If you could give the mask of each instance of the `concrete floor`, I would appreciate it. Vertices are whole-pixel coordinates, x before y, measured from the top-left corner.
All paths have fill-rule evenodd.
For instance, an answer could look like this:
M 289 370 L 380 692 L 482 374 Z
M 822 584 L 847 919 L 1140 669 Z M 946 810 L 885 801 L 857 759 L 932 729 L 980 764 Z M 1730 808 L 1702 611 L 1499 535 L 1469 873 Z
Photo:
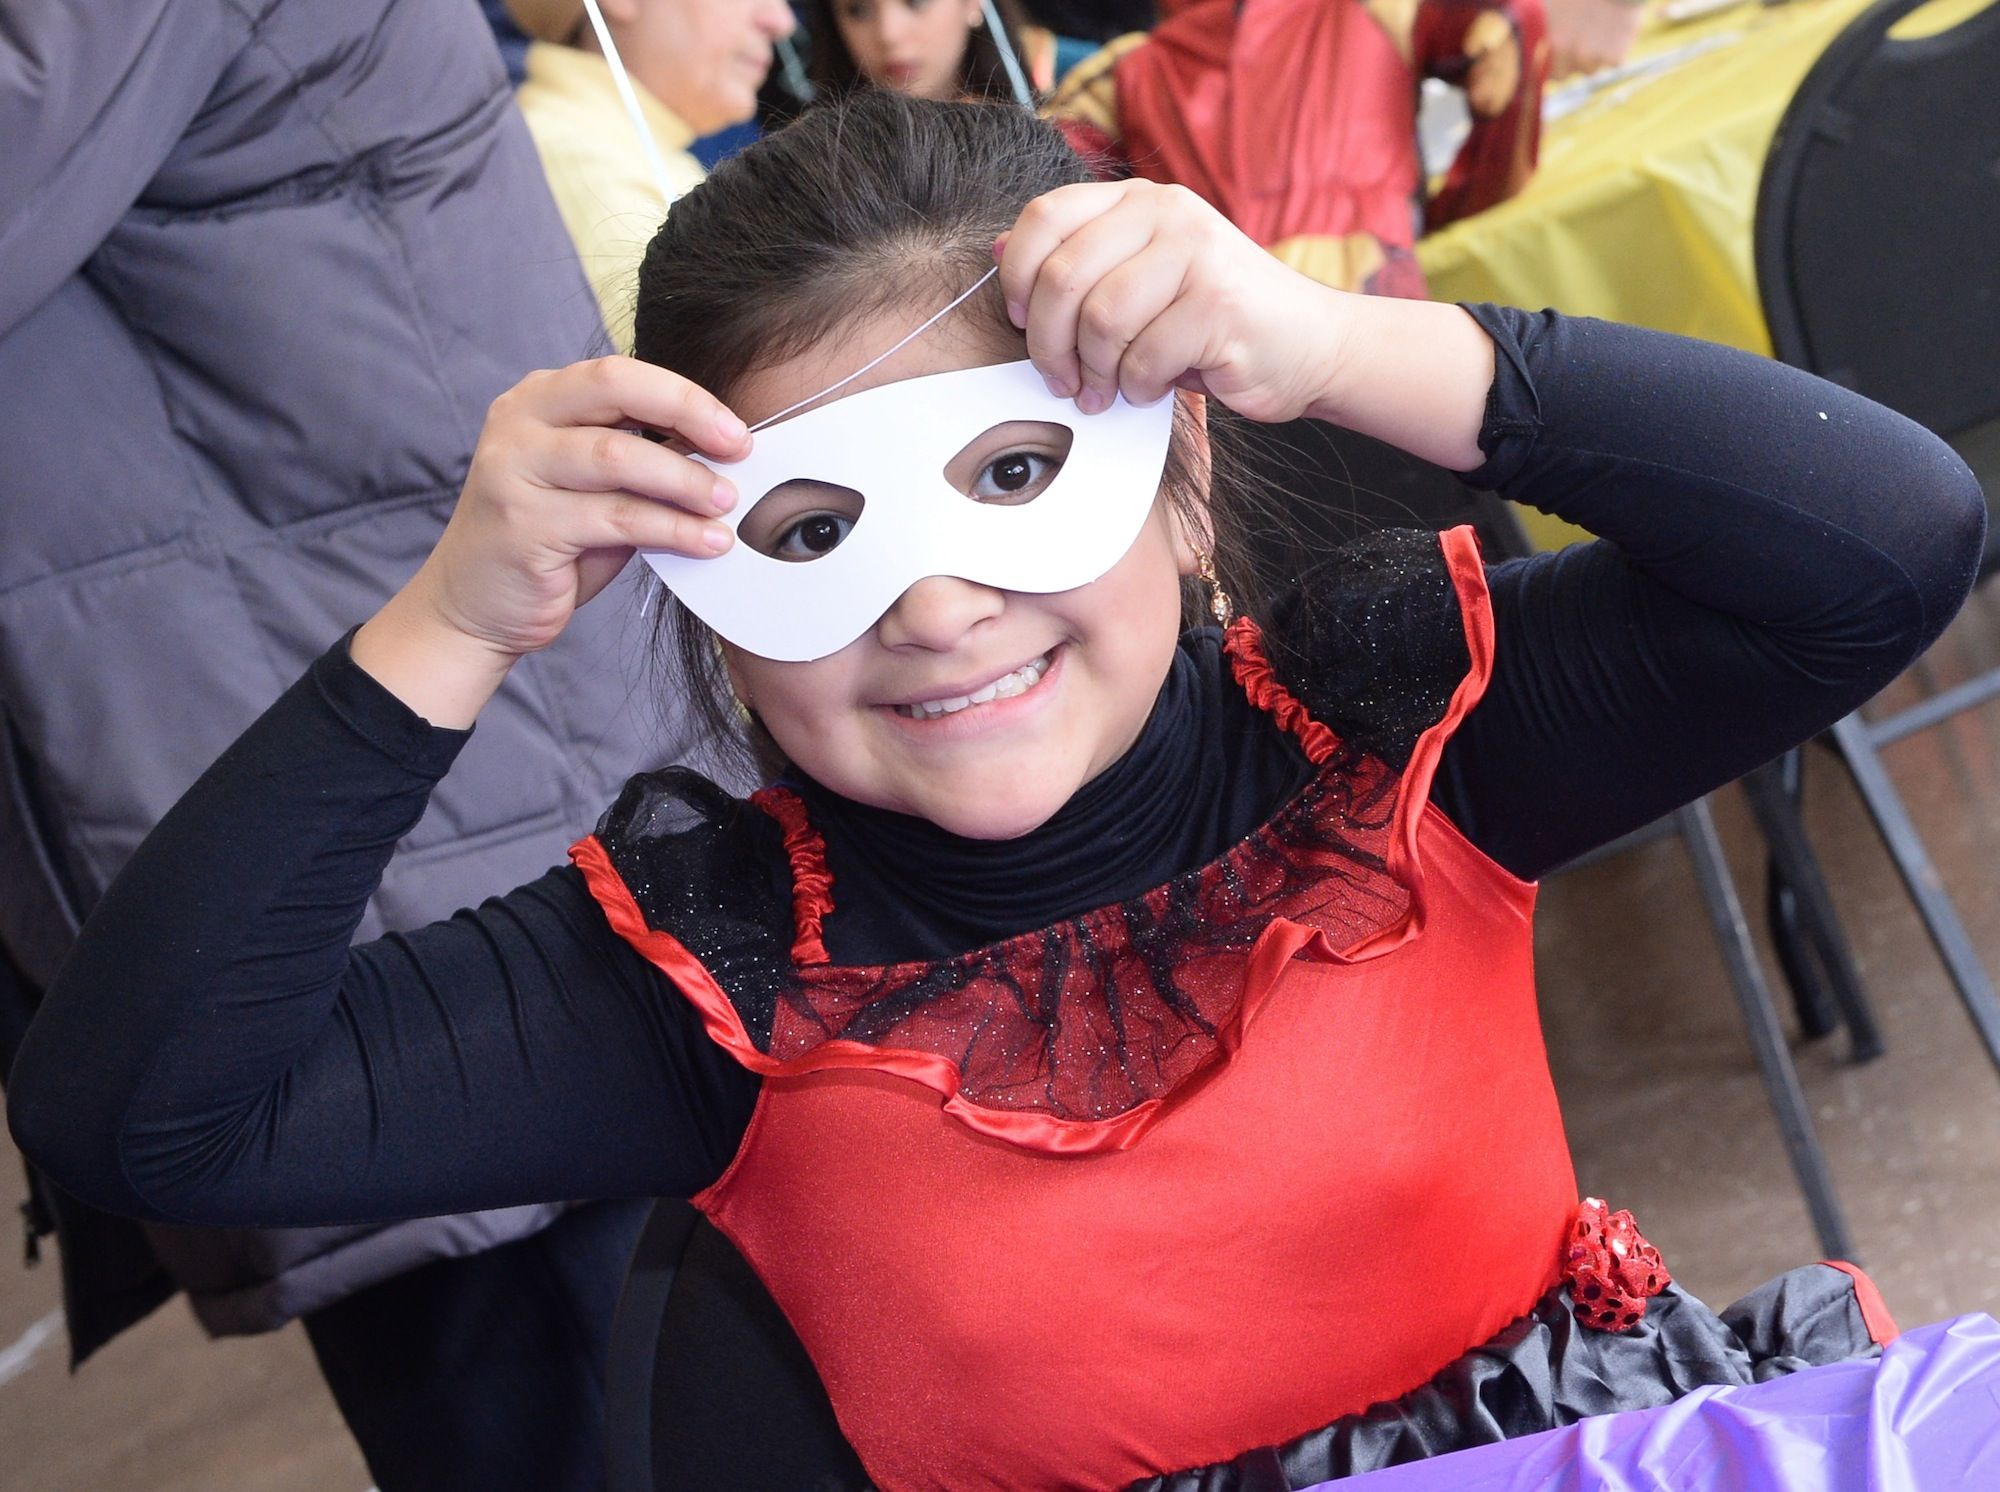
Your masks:
M 1680 845 L 1668 839 L 1547 885 L 1538 932 L 1545 1025 L 1583 1189 L 1632 1210 L 1680 1280 L 1718 1305 L 1789 1266 L 1818 1257 L 1812 1232 L 1782 1151 Z M 1801 1074 L 1865 1263 L 1905 1326 L 2000 1303 L 2000 1077 L 1980 1047 L 1856 799 L 1832 758 L 1816 751 L 1808 766 L 1807 817 L 1889 1044 L 1888 1056 L 1862 1069 L 1844 1063 L 1841 1037 L 1796 1047 Z M 70 1378 L 65 1371 L 53 1266 L 27 1271 L 1 1261 L 0 1279 L 0 1492 L 365 1492 L 370 1478 L 322 1386 L 296 1327 L 267 1338 L 205 1343 L 181 1305 L 170 1305 Z M 2000 704 L 1889 749 L 1888 762 L 1991 971 L 2000 967 Z M 2000 662 L 2000 595 L 1979 596 L 1917 672 L 1890 691 L 1895 703 Z M 1717 816 L 1760 936 L 1762 866 L 1742 803 L 1733 790 L 1719 796 Z

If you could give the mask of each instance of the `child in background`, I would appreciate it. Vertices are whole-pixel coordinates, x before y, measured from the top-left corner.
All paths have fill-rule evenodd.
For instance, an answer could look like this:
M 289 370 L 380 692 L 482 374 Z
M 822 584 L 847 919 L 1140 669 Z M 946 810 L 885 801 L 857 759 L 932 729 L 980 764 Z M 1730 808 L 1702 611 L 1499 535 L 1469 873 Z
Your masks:
M 451 526 L 410 586 L 316 664 L 184 799 L 103 902 L 26 1042 L 10 1099 L 21 1146 L 79 1196 L 142 1216 L 311 1223 L 588 1195 L 689 1196 L 750 1260 L 798 1333 L 878 1487 L 1109 1487 L 1244 1458 L 1294 1484 L 1871 1350 L 1892 1328 L 1851 1268 L 1809 1265 L 1720 1317 L 1677 1289 L 1625 1216 L 1578 1198 L 1533 1007 L 1532 877 L 1762 763 L 1874 694 L 1934 637 L 1968 589 L 1984 528 L 1979 488 L 1945 446 L 1906 420 L 1812 377 L 1728 350 L 1587 320 L 1344 295 L 1290 272 L 1184 190 L 1092 181 L 1055 132 L 1012 106 L 932 105 L 872 89 L 760 141 L 680 202 L 641 267 L 636 361 L 609 359 L 530 377 L 495 405 Z M 416 934 L 349 949 L 355 913 L 498 682 L 617 574 L 637 545 L 682 576 L 682 682 L 772 781 L 746 803 L 684 769 L 637 777 L 563 869 Z M 1338 421 L 1605 535 L 1595 544 L 1487 569 L 1464 532 L 1384 534 L 1267 585 L 1238 566 L 1256 495 L 1234 491 L 1218 441 L 1225 414 Z
M 1053 89 L 1067 70 L 1092 50 L 1029 23 L 1014 0 L 993 0 L 990 13 L 983 0 L 804 0 L 801 10 L 811 42 L 810 75 L 823 93 L 838 96 L 865 82 L 921 98 L 939 100 L 974 98 L 1020 100 L 989 18 L 997 15 L 1025 87 L 1036 97 Z

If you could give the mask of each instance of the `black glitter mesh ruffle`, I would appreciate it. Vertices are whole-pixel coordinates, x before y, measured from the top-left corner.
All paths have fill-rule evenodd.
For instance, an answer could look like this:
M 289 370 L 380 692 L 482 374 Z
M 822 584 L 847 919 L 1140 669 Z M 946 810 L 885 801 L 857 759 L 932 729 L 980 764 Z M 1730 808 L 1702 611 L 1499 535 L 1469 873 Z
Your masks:
M 1418 736 L 1445 714 L 1451 695 L 1470 667 L 1458 597 L 1434 534 L 1411 530 L 1383 530 L 1346 544 L 1304 576 L 1298 588 L 1277 603 L 1265 643 L 1273 668 L 1313 716 L 1346 741 L 1400 769 L 1408 762 Z

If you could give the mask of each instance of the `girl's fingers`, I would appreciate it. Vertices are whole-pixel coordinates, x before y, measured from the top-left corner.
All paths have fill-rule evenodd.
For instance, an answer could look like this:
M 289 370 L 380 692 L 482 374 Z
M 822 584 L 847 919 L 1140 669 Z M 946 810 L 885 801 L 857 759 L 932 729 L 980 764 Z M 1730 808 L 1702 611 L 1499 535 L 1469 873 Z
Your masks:
M 1177 299 L 1152 319 L 1124 350 L 1117 369 L 1117 385 L 1131 403 L 1151 404 L 1179 387 L 1206 392 L 1198 364 L 1207 350 L 1214 312 L 1192 297 Z
M 1023 211 L 1005 237 L 1005 249 L 999 260 L 1001 291 L 1015 325 L 1026 327 L 1031 294 L 1044 261 L 1071 235 L 1093 219 L 1107 213 L 1126 199 L 1131 182 L 1091 182 L 1062 187 L 1035 199 Z
M 733 535 L 726 526 L 694 514 L 625 493 L 570 493 L 561 520 L 559 549 L 570 554 L 599 550 L 626 551 L 638 549 L 660 550 L 706 559 L 725 551 L 733 542 Z
M 737 500 L 734 486 L 727 479 L 690 458 L 629 431 L 592 427 L 544 429 L 526 455 L 526 476 L 541 487 L 583 493 L 625 492 L 658 504 L 671 504 L 705 518 L 729 511 Z
M 614 426 L 636 424 L 677 433 L 696 449 L 718 460 L 736 460 L 749 453 L 750 439 L 742 420 L 706 390 L 663 368 L 628 357 L 598 358 L 530 377 L 501 398 L 502 405 L 515 403 L 533 419 L 554 426 Z
M 1122 388 L 1138 402 L 1122 371 L 1129 349 L 1161 315 L 1169 313 L 1183 298 L 1186 255 L 1175 246 L 1158 243 L 1112 268 L 1088 293 L 1077 313 L 1076 351 L 1081 367 L 1082 387 L 1077 405 L 1087 415 L 1108 408 Z M 1167 371 L 1152 399 L 1162 396 L 1166 384 L 1185 369 L 1185 364 Z
M 1095 217 L 1074 231 L 1044 258 L 1029 292 L 1026 328 L 1027 352 L 1058 396 L 1075 397 L 1085 389 L 1080 317 L 1085 303 L 1095 297 L 1104 278 L 1146 254 L 1154 243 L 1155 216 L 1147 211 L 1113 211 Z M 1094 329 L 1098 340 L 1121 333 L 1126 340 L 1143 322 L 1122 327 L 1103 322 Z M 1117 302 L 1099 299 L 1095 317 L 1121 314 Z

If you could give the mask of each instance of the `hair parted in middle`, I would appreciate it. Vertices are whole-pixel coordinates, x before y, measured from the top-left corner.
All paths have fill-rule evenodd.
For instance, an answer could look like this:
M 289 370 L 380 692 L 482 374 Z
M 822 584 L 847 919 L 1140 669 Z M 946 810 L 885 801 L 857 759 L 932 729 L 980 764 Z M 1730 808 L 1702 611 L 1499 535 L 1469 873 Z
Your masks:
M 1037 196 L 1093 178 L 1058 130 L 1011 104 L 927 101 L 869 88 L 818 106 L 728 160 L 678 202 L 647 248 L 638 275 L 634 354 L 697 383 L 727 403 L 747 372 L 788 360 L 861 322 L 907 308 L 913 324 L 959 295 L 993 265 L 993 244 Z M 1162 486 L 1193 534 L 1204 536 L 1217 576 L 1244 614 L 1263 620 L 1247 525 L 1269 523 L 1252 492 L 1231 480 L 1231 421 L 1210 419 L 1207 439 L 1184 401 L 1178 408 Z M 676 602 L 661 610 L 659 628 L 677 685 L 718 748 L 768 777 L 785 768 L 773 742 L 735 706 L 714 634 Z M 997 282 L 967 301 L 954 316 L 985 316 L 1014 337 Z M 1186 625 L 1207 622 L 1205 592 L 1191 582 L 1182 595 Z

